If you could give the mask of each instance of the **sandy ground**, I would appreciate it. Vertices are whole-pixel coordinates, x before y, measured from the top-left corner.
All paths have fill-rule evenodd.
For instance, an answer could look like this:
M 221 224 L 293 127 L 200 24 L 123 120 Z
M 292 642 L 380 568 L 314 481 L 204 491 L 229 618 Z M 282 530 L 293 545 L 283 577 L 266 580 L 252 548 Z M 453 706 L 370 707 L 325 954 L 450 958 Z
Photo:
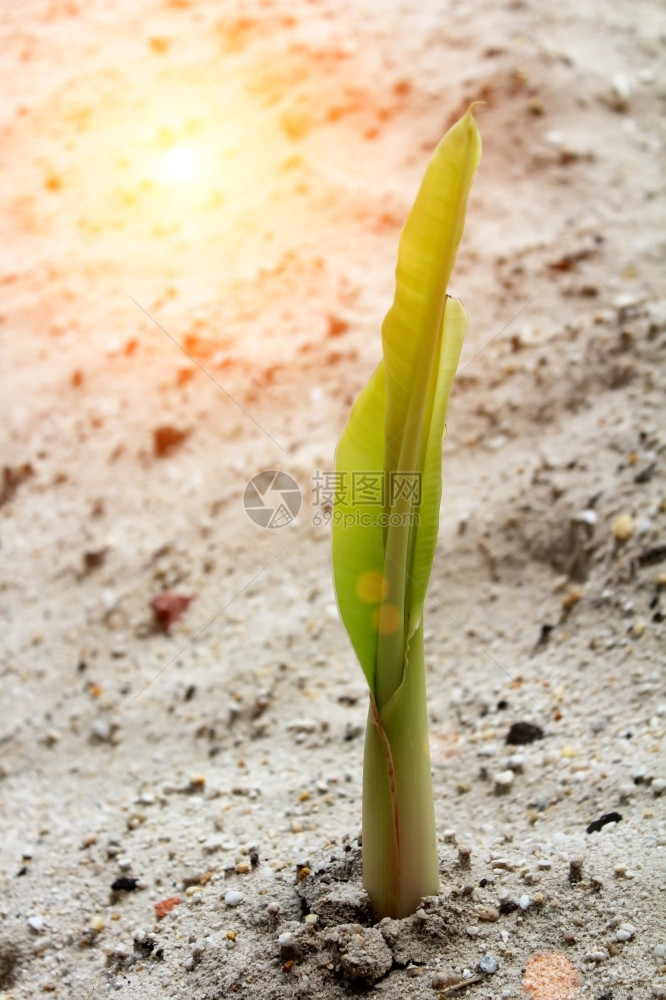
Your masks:
M 149 2 L 5 2 L 1 27 L 2 302 L 1 675 L 0 997 L 248 998 L 384 996 L 390 1000 L 437 997 L 625 1000 L 666 996 L 663 653 L 666 586 L 664 203 L 664 9 L 650 2 L 452 2 Z M 391 299 L 398 234 L 430 152 L 449 123 L 475 98 L 488 102 L 478 115 L 485 146 L 452 291 L 464 300 L 472 324 L 449 410 L 440 545 L 433 572 L 426 633 L 433 770 L 441 861 L 441 890 L 412 919 L 374 924 L 361 888 L 358 847 L 365 689 L 334 606 L 325 500 L 312 489 L 333 467 L 333 450 L 352 401 L 380 357 L 379 325 Z M 257 528 L 242 506 L 245 483 L 265 468 L 284 470 L 299 483 L 303 504 L 295 522 L 273 530 Z M 150 602 L 164 592 L 194 598 L 165 631 Z M 506 743 L 517 723 L 531 723 L 529 744 Z

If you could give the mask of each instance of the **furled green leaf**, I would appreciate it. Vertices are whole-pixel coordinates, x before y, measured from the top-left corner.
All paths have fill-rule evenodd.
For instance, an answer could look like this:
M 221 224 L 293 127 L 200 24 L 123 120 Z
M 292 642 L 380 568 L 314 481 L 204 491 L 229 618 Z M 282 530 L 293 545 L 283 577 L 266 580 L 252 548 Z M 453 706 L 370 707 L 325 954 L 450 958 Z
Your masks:
M 333 557 L 335 584 L 341 615 L 380 711 L 402 682 L 407 642 L 421 623 L 424 599 L 436 543 L 441 492 L 441 447 L 450 385 L 454 378 L 467 323 L 462 305 L 445 294 L 463 228 L 468 193 L 480 155 L 480 138 L 470 109 L 445 135 L 432 157 L 400 239 L 394 301 L 382 327 L 384 359 L 355 404 L 337 450 L 336 467 L 342 490 L 334 508 Z M 360 505 L 353 492 L 354 476 L 383 473 L 384 501 Z M 421 475 L 422 496 L 393 495 L 392 483 Z

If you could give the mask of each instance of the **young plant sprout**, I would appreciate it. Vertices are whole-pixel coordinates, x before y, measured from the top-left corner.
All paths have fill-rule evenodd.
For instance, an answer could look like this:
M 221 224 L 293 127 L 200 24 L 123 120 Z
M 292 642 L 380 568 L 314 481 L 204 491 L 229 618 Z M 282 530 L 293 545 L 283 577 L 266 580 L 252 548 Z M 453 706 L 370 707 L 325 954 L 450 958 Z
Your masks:
M 332 529 L 333 572 L 340 613 L 369 686 L 370 703 L 365 744 L 362 830 L 364 885 L 378 917 L 403 917 L 415 912 L 422 897 L 439 893 L 439 878 L 429 749 L 423 637 L 424 602 L 437 540 L 441 491 L 441 459 L 447 404 L 468 323 L 462 304 L 446 294 L 463 229 L 468 195 L 481 152 L 481 140 L 470 108 L 443 138 L 432 157 L 400 238 L 394 300 L 382 327 L 383 359 L 354 405 L 336 451 L 336 497 Z

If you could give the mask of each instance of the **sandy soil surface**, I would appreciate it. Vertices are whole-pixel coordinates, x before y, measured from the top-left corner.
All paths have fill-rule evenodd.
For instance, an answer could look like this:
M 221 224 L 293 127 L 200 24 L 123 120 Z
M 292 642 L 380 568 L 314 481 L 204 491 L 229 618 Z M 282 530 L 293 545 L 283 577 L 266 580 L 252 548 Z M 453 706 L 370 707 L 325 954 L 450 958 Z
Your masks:
M 666 581 L 664 203 L 665 10 L 656 3 L 512 0 L 494 5 L 435 0 L 167 2 L 4 0 L 1 25 L 2 307 L 1 657 L 0 997 L 226 998 L 343 997 L 627 1000 L 666 996 L 664 688 Z M 408 920 L 374 923 L 361 886 L 359 848 L 365 688 L 334 606 L 323 482 L 351 403 L 380 357 L 379 326 L 391 299 L 398 234 L 430 152 L 446 128 L 473 98 L 488 102 L 477 115 L 485 144 L 452 291 L 464 300 L 472 324 L 449 410 L 442 523 L 426 623 L 432 757 L 441 863 L 441 891 Z M 284 470 L 298 482 L 303 502 L 296 521 L 272 530 L 257 527 L 242 506 L 247 480 L 264 469 Z M 186 599 L 157 615 L 150 602 L 165 592 Z

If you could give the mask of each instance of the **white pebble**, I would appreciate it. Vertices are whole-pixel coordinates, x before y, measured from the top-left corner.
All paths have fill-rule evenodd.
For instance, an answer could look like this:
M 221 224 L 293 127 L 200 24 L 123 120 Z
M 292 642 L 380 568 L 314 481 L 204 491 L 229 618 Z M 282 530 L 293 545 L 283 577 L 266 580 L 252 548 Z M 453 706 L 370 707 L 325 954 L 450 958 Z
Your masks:
M 40 915 L 32 915 L 27 918 L 27 923 L 30 928 L 33 932 L 38 933 L 43 929 L 45 923 L 44 918 Z
M 518 904 L 522 910 L 527 910 L 531 904 L 532 900 L 528 894 L 524 894 L 519 897 Z
M 652 954 L 652 958 L 656 964 L 660 965 L 666 963 L 666 944 L 659 944 L 654 947 Z
M 230 890 L 225 893 L 224 900 L 226 906 L 231 907 L 236 907 L 242 902 L 243 898 L 242 893 L 237 890 Z
M 628 77 L 623 73 L 617 73 L 613 75 L 612 84 L 612 102 L 615 110 L 622 111 L 627 110 L 631 96 L 631 86 Z
M 608 960 L 609 956 L 609 953 L 607 949 L 603 949 L 599 951 L 589 952 L 584 955 L 583 961 L 588 962 L 599 963 Z
M 208 853 L 212 853 L 223 848 L 224 841 L 222 837 L 216 836 L 211 836 L 205 840 L 202 846 L 204 851 Z
M 513 771 L 508 769 L 495 775 L 494 783 L 495 787 L 495 794 L 501 794 L 509 790 L 514 780 L 515 775 Z
M 93 723 L 91 730 L 91 734 L 93 738 L 102 742 L 110 742 L 112 733 L 111 725 L 107 720 L 99 719 Z
M 658 778 L 652 781 L 651 786 L 652 791 L 656 796 L 660 795 L 666 788 L 666 779 Z
M 294 946 L 296 942 L 296 938 L 292 932 L 285 932 L 280 934 L 278 938 L 278 943 L 281 948 L 290 948 Z
M 635 935 L 636 931 L 635 927 L 629 923 L 624 923 L 623 922 L 616 933 L 616 938 L 618 942 L 624 942 L 630 940 Z

